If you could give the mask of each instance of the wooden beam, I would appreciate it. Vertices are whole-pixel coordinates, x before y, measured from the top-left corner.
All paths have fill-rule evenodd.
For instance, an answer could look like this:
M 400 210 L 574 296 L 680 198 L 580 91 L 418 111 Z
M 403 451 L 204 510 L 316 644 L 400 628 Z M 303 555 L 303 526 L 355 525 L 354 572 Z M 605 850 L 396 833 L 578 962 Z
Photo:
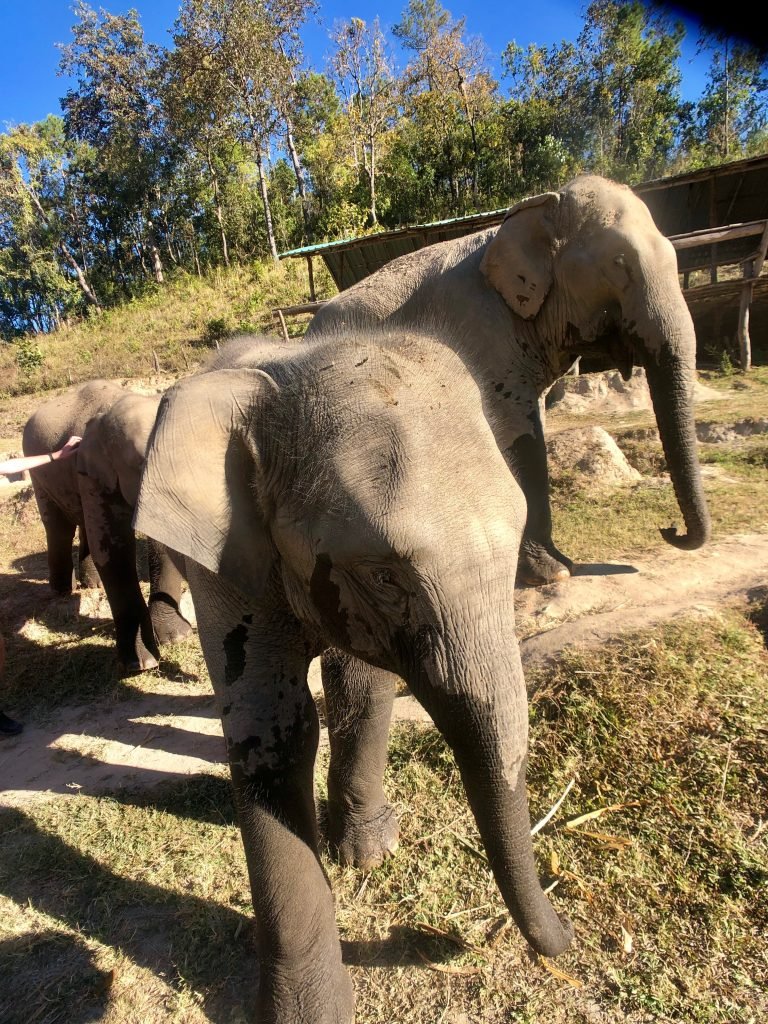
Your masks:
M 755 221 L 740 223 L 676 235 L 667 236 L 677 251 L 715 243 L 762 234 L 768 224 L 768 220 L 759 220 Z
M 314 314 L 325 304 L 327 300 L 320 300 L 318 301 L 277 308 L 273 311 L 288 316 L 306 314 Z

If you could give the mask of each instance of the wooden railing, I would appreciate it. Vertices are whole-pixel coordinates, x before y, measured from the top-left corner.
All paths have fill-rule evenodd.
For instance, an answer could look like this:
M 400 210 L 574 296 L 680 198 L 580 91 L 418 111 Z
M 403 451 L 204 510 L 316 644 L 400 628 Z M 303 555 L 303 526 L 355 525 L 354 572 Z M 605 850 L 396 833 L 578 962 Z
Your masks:
M 741 367 L 745 370 L 751 366 L 751 342 L 749 334 L 749 313 L 755 282 L 760 278 L 768 248 L 768 219 L 766 219 L 700 230 L 683 234 L 668 236 L 677 252 L 704 246 L 711 246 L 707 261 L 700 264 L 686 264 L 682 270 L 684 291 L 690 288 L 690 275 L 693 271 L 710 269 L 710 285 L 727 282 L 718 282 L 718 267 L 739 264 L 742 272 L 737 334 L 739 345 Z M 717 248 L 718 243 L 759 236 L 759 242 L 755 249 L 737 257 L 719 254 Z

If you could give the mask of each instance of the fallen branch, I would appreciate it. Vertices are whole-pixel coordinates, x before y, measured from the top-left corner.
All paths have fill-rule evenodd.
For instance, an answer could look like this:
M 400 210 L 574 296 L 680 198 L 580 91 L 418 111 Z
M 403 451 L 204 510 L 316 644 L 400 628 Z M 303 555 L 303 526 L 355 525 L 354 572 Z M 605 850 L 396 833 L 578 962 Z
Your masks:
M 564 801 L 567 795 L 575 783 L 575 777 L 568 784 L 560 797 L 545 816 L 531 829 L 531 836 L 536 835 L 552 818 L 557 812 Z

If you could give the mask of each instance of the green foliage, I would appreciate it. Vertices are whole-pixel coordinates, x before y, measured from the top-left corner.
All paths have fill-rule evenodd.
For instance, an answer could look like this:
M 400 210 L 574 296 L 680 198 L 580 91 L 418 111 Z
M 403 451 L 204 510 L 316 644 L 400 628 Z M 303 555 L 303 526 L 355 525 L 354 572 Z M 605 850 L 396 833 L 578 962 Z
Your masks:
M 764 54 L 710 32 L 698 41 L 712 56 L 706 87 L 698 103 L 681 102 L 679 63 L 685 28 L 659 7 L 634 0 L 595 0 L 585 7 L 579 38 L 548 47 L 490 40 L 502 53 L 502 84 L 491 76 L 488 50 L 437 0 L 409 0 L 391 34 L 407 53 L 408 65 L 397 68 L 381 25 L 354 17 L 336 26 L 326 72 L 302 68 L 300 29 L 318 5 L 311 0 L 182 0 L 169 49 L 146 42 L 137 12 L 114 15 L 77 0 L 71 41 L 62 47 L 60 68 L 73 82 L 62 99 L 63 116 L 0 132 L 0 339 L 43 333 L 163 288 L 181 272 L 201 277 L 218 267 L 241 266 L 299 245 L 361 234 L 375 226 L 393 227 L 504 207 L 522 196 L 557 187 L 583 169 L 630 182 L 768 150 L 768 70 Z
M 735 373 L 735 368 L 730 358 L 728 351 L 724 349 L 721 356 L 719 370 L 725 376 L 731 376 Z
M 202 341 L 205 345 L 212 346 L 225 339 L 232 331 L 231 322 L 227 316 L 211 318 L 206 323 L 202 332 Z
M 26 376 L 32 371 L 43 365 L 44 359 L 42 351 L 32 338 L 28 337 L 24 337 L 15 342 L 15 359 L 21 373 Z

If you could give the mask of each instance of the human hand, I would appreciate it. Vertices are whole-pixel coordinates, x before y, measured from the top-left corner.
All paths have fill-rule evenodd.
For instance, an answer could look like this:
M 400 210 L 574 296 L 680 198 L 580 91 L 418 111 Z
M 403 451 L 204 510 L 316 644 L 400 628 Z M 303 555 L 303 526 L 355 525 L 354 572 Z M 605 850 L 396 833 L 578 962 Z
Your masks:
M 58 459 L 65 459 L 72 455 L 78 448 L 82 440 L 79 436 L 74 435 L 69 438 L 65 444 L 60 450 L 58 454 Z

